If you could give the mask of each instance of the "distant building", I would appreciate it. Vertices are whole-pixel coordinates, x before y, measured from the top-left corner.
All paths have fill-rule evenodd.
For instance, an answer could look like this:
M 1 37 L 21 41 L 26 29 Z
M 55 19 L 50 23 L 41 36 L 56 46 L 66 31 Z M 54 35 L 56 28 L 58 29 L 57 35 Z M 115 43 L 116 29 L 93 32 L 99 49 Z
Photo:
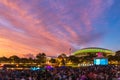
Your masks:
M 88 47 L 90 48 L 85 48 L 78 50 L 72 54 L 76 55 L 74 56 L 79 56 L 79 57 L 83 56 L 87 56 L 89 54 L 87 53 L 95 54 L 100 52 L 101 53 L 105 54 L 106 56 L 111 55 L 116 55 L 114 54 L 116 53 L 111 50 L 102 48 L 92 47 Z

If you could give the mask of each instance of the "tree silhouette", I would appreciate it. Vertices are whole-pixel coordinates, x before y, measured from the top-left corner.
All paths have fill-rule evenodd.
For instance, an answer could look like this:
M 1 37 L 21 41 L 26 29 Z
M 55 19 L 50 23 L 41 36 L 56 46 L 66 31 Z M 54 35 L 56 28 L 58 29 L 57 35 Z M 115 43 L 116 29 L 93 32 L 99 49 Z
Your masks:
M 37 63 L 41 63 L 39 64 L 44 63 L 46 62 L 46 54 L 44 53 L 40 53 L 36 55 L 36 59 Z
M 2 57 L 0 57 L 0 62 L 8 62 L 8 58 L 4 56 Z
M 69 60 L 74 63 L 79 63 L 79 58 L 73 55 L 71 55 L 70 57 L 69 55 Z
M 66 54 L 63 53 L 59 55 L 58 58 L 58 62 L 57 60 L 58 64 L 62 65 L 66 65 L 67 58 Z
M 20 62 L 24 63 L 24 64 L 29 62 L 29 59 L 25 58 L 21 58 L 21 61 Z
M 120 50 L 115 52 L 115 56 L 119 56 L 120 58 Z
M 50 60 L 51 63 L 56 63 L 56 59 L 52 58 Z
M 10 55 L 9 60 L 14 63 L 19 63 L 20 62 L 20 58 L 18 56 L 14 55 L 12 56 L 11 57 Z

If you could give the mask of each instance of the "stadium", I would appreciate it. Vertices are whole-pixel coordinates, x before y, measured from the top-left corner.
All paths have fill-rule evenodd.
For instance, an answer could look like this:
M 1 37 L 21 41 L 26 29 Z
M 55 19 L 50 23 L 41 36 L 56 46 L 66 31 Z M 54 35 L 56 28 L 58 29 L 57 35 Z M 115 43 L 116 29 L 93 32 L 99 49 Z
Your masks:
M 116 53 L 111 50 L 102 48 L 92 47 L 88 47 L 90 48 L 85 48 L 78 50 L 77 51 L 73 53 L 73 55 L 78 56 L 85 56 L 89 54 L 87 53 L 91 53 L 94 54 L 99 53 L 97 52 L 103 53 L 107 56 L 110 55 L 114 55 Z

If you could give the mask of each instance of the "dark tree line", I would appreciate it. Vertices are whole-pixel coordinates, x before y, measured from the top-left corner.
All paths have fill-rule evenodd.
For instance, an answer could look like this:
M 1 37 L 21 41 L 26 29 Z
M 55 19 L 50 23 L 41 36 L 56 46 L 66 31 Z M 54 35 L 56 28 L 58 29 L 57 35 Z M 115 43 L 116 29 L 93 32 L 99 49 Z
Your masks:
M 89 61 L 93 61 L 93 60 L 96 56 L 96 54 L 87 53 L 89 54 L 87 55 L 82 57 L 78 57 L 74 55 L 67 56 L 67 55 L 63 53 L 63 54 L 60 55 L 56 58 L 50 58 L 52 59 L 48 61 L 52 63 L 57 63 L 59 65 L 60 64 L 64 65 L 70 61 L 70 62 L 78 64 L 79 63 L 83 63 L 84 61 L 88 62 Z M 35 58 L 36 59 L 30 58 L 32 57 L 28 58 L 21 58 L 15 55 L 13 55 L 8 58 L 3 56 L 4 57 L 0 57 L 0 63 L 4 62 L 11 63 L 35 63 L 39 64 L 47 62 L 46 61 L 47 57 L 45 53 L 38 53 Z M 109 60 L 110 61 L 116 61 L 120 62 L 120 51 L 117 51 L 115 55 L 114 56 L 112 55 L 108 55 L 110 56 L 103 55 L 106 56 Z
M 0 62 L 3 63 L 1 62 L 12 63 L 40 63 L 38 64 L 43 63 L 45 63 L 46 58 L 46 54 L 44 53 L 41 53 L 37 54 L 35 59 L 31 58 L 32 57 L 28 58 L 21 58 L 16 55 L 13 55 L 8 58 L 4 56 L 2 57 L 0 57 Z

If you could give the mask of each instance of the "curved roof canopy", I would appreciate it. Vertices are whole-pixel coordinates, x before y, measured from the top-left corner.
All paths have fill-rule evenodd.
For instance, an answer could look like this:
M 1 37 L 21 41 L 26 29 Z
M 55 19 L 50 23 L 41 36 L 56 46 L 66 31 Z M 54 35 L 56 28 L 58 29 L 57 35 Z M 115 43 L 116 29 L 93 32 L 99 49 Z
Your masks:
M 111 50 L 102 48 L 92 47 L 88 47 L 90 48 L 85 48 L 78 50 L 75 52 L 74 51 L 74 55 L 83 55 L 84 53 L 84 55 L 90 52 L 91 53 L 98 53 L 99 52 L 108 54 L 112 54 L 116 53 Z

